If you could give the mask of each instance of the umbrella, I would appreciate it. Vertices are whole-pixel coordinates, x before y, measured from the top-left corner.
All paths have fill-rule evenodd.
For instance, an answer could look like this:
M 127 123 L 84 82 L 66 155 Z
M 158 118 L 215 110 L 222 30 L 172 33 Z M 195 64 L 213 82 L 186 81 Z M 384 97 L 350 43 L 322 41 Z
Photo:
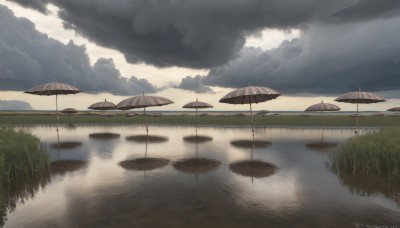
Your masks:
M 148 135 L 148 129 L 146 113 L 146 107 L 167 105 L 173 103 L 175 103 L 166 98 L 157 96 L 147 96 L 143 94 L 143 95 L 131 97 L 124 100 L 117 104 L 117 109 L 125 110 L 137 108 L 144 108 L 144 112 L 146 127 L 146 131 Z
M 322 116 L 323 132 L 324 130 L 324 111 L 339 111 L 340 109 L 341 108 L 336 105 L 328 103 L 324 103 L 322 99 L 321 103 L 318 103 L 310 106 L 304 111 L 309 112 L 316 112 L 320 111 Z
M 95 103 L 89 106 L 88 109 L 95 110 L 101 110 L 105 111 L 110 110 L 114 110 L 116 109 L 116 105 L 115 104 L 111 102 L 107 102 L 106 98 L 104 101 L 105 102 L 101 102 Z M 107 121 L 108 115 L 104 115 L 106 119 L 106 123 L 107 125 Z
M 197 116 L 198 112 L 197 111 L 198 109 L 209 108 L 213 108 L 213 106 L 207 103 L 203 102 L 199 102 L 197 98 L 195 102 L 191 102 L 184 105 L 183 108 L 189 108 L 193 109 L 193 107 L 196 111 L 196 135 L 197 133 Z
M 359 104 L 365 104 L 382 102 L 386 101 L 385 99 L 371 92 L 362 92 L 359 88 L 359 90 L 360 91 L 347 93 L 335 99 L 335 101 L 349 103 L 356 103 L 357 105 L 356 121 L 355 126 L 355 133 L 359 133 L 357 132 L 358 124 Z
M 57 132 L 58 130 L 58 123 L 59 119 L 58 110 L 58 95 L 62 95 L 75 94 L 81 92 L 77 88 L 71 85 L 66 84 L 62 83 L 55 82 L 53 83 L 48 83 L 36 86 L 25 92 L 26 93 L 37 95 L 41 95 L 48 96 L 55 95 L 56 97 L 56 106 L 57 126 Z
M 400 112 L 400 107 L 394 107 L 389 109 L 386 111 L 399 112 Z
M 65 109 L 64 109 L 60 112 L 63 113 L 68 114 L 72 114 L 77 113 L 77 110 L 73 108 L 67 108 Z
M 222 103 L 237 104 L 250 104 L 251 121 L 253 136 L 254 138 L 254 127 L 252 109 L 252 103 L 258 103 L 263 102 L 274 99 L 281 95 L 278 91 L 265 87 L 248 86 L 248 87 L 241 88 L 233 91 L 227 94 L 222 98 L 218 101 Z

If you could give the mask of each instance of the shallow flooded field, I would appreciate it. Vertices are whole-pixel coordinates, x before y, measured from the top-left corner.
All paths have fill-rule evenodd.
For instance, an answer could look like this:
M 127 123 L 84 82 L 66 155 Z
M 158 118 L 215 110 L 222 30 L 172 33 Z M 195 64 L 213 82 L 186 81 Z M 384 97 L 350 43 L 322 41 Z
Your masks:
M 90 127 L 80 126 L 60 129 L 58 136 L 54 127 L 33 127 L 28 130 L 46 143 L 53 165 L 51 177 L 28 189 L 29 197 L 23 201 L 19 200 L 14 210 L 6 215 L 5 227 L 343 227 L 400 226 L 400 192 L 386 194 L 386 186 L 370 186 L 367 178 L 361 176 L 345 177 L 336 174 L 331 168 L 329 152 L 355 133 L 350 129 L 325 129 L 323 136 L 321 129 L 294 128 L 261 128 L 256 130 L 253 142 L 250 128 L 208 127 L 199 128 L 197 135 L 194 127 L 174 127 L 150 126 L 148 138 L 144 127 Z

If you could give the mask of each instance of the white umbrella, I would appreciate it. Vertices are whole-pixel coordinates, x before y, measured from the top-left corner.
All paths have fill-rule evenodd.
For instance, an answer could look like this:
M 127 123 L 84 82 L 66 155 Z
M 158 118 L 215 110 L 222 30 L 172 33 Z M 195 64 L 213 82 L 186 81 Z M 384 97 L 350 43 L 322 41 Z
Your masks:
M 237 104 L 250 104 L 251 121 L 253 136 L 254 138 L 254 127 L 252 109 L 252 103 L 258 103 L 263 102 L 274 99 L 281 95 L 282 94 L 273 89 L 265 87 L 248 86 L 248 87 L 241 88 L 233 91 L 227 94 L 222 98 L 218 101 L 222 103 Z
M 349 103 L 356 103 L 357 105 L 357 109 L 356 118 L 355 129 L 356 127 L 355 133 L 357 133 L 358 124 L 359 104 L 368 104 L 372 103 L 385 102 L 386 100 L 382 97 L 375 94 L 371 92 L 363 92 L 359 90 L 360 91 L 347 93 L 335 99 L 335 101 Z
M 124 100 L 117 104 L 117 109 L 126 110 L 137 108 L 144 108 L 144 113 L 146 125 L 146 131 L 148 135 L 148 129 L 146 113 L 146 107 L 167 105 L 173 103 L 175 103 L 166 98 L 157 96 L 147 96 L 143 93 L 142 95 L 131 97 Z
M 58 122 L 59 118 L 58 111 L 58 95 L 62 95 L 75 94 L 80 92 L 80 90 L 74 86 L 62 83 L 55 82 L 53 83 L 48 83 L 36 86 L 25 92 L 26 93 L 37 95 L 46 96 L 56 95 L 56 106 L 57 126 L 57 131 L 58 129 Z

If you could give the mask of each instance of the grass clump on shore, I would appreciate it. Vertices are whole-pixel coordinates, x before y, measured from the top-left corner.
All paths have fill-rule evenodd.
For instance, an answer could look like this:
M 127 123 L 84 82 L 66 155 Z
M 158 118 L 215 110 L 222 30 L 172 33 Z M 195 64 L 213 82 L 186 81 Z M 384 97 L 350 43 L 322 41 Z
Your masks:
M 392 198 L 400 207 L 400 128 L 392 128 L 388 129 L 383 129 L 379 131 L 370 133 L 357 137 L 350 138 L 333 153 L 330 156 L 332 163 L 331 170 L 340 177 L 343 184 L 349 187 L 352 192 L 356 192 L 362 195 L 369 195 L 377 193 L 381 193 L 387 197 Z
M 18 202 L 33 197 L 40 187 L 44 187 L 45 184 L 49 182 L 51 165 L 49 156 L 43 144 L 41 144 L 38 138 L 24 131 L 17 131 L 7 128 L 0 128 L 0 227 L 4 225 L 7 212 L 14 210 Z

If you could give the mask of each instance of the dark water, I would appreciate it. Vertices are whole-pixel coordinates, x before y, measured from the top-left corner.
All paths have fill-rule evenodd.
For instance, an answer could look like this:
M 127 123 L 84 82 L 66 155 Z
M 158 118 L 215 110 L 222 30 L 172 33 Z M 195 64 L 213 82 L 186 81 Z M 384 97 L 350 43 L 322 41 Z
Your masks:
M 354 134 L 351 129 L 327 129 L 322 142 L 320 129 L 257 129 L 253 145 L 250 130 L 245 128 L 200 128 L 196 139 L 194 128 L 174 127 L 150 127 L 150 138 L 143 137 L 145 127 L 110 127 L 106 130 L 102 127 L 60 128 L 59 143 L 55 129 L 50 127 L 37 127 L 29 129 L 33 134 L 39 136 L 48 146 L 53 163 L 53 171 L 50 181 L 33 193 L 31 197 L 17 204 L 15 210 L 7 214 L 6 227 L 373 227 L 400 227 L 400 192 L 390 196 L 380 193 L 378 185 L 371 195 L 368 186 L 352 185 L 352 180 L 344 181 L 330 169 L 329 151 Z M 356 177 L 356 182 L 363 177 Z

